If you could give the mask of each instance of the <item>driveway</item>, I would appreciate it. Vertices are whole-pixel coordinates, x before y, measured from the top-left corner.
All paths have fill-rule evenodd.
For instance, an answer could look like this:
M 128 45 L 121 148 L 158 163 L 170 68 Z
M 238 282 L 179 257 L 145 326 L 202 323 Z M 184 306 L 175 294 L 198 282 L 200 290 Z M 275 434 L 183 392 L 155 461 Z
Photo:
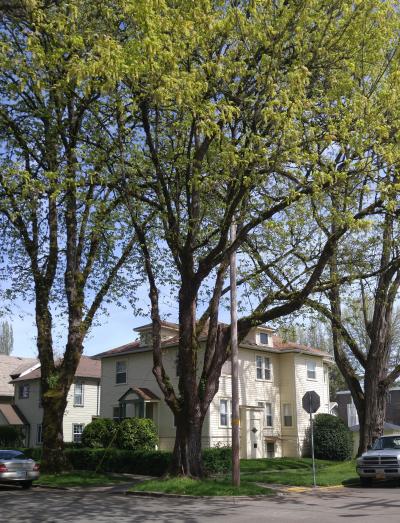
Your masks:
M 341 521 L 398 523 L 400 518 L 400 488 L 379 487 L 370 489 L 344 488 L 304 493 L 290 493 L 265 499 L 246 500 L 230 499 L 185 499 L 130 497 L 119 493 L 61 491 L 38 489 L 24 491 L 11 487 L 0 487 L 1 522 L 9 523 L 20 522 L 29 523 L 72 522 L 76 523 L 97 522 L 129 523 L 143 522 L 182 523 L 213 522 L 242 523 L 248 521 L 255 522 L 292 523 L 296 522 L 319 523 L 327 523 Z

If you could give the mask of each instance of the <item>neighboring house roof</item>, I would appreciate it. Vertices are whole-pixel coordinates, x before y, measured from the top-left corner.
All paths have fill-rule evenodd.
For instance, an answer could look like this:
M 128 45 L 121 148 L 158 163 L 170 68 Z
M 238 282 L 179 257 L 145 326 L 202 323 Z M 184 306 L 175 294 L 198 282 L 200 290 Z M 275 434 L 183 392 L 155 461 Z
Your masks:
M 253 348 L 259 350 L 265 350 L 269 352 L 284 353 L 302 353 L 322 357 L 329 360 L 332 360 L 331 355 L 318 349 L 297 343 L 291 342 L 284 342 L 279 336 L 273 335 L 274 347 L 264 346 L 245 339 L 240 343 L 240 347 L 247 348 Z M 107 351 L 98 354 L 92 357 L 102 359 L 102 358 L 126 355 L 133 353 L 147 351 L 151 350 L 151 347 L 142 345 L 138 339 L 134 341 L 129 343 Z M 179 336 L 177 335 L 162 341 L 161 345 L 163 348 L 176 347 L 179 341 Z M 204 330 L 199 337 L 199 341 L 206 341 L 207 335 Z M 139 331 L 140 327 L 134 330 Z M 144 327 L 148 328 L 149 324 Z M 267 328 L 266 326 L 262 325 L 262 327 Z
M 101 364 L 98 360 L 85 356 L 81 356 L 76 373 L 75 372 L 75 377 L 95 378 L 100 379 L 101 375 Z M 41 371 L 39 367 L 31 372 L 15 379 L 10 382 L 13 383 L 37 379 L 41 378 Z
M 15 405 L 7 404 L 0 404 L 0 411 L 3 416 L 9 425 L 27 425 L 28 423 L 23 415 L 19 409 Z
M 10 382 L 10 375 L 20 375 L 21 373 L 37 364 L 37 360 L 32 358 L 25 358 L 21 357 L 9 356 L 4 354 L 0 354 L 0 396 L 14 396 L 14 389 Z
M 400 426 L 390 423 L 385 422 L 383 426 L 383 429 L 386 430 L 394 430 L 399 432 L 400 434 Z M 359 425 L 356 425 L 349 427 L 352 432 L 358 432 L 359 430 Z
M 141 398 L 145 401 L 159 401 L 160 399 L 158 396 L 149 389 L 144 387 L 130 387 L 118 400 L 118 401 L 122 401 L 130 392 L 134 392 L 135 393 Z

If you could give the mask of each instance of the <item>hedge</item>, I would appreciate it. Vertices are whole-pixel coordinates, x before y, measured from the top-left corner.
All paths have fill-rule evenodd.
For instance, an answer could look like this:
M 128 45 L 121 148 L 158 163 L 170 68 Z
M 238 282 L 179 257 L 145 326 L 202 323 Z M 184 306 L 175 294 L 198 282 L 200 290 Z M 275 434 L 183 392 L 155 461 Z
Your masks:
M 161 476 L 167 473 L 172 459 L 172 453 L 167 451 L 123 450 L 113 448 L 105 449 L 81 448 L 65 448 L 64 452 L 73 469 L 106 472 L 127 473 L 157 476 Z M 217 473 L 224 472 L 230 469 L 231 449 L 227 447 L 203 449 L 203 460 L 206 473 Z M 24 452 L 27 457 L 40 461 L 42 453 L 42 448 L 27 448 L 19 450 Z
M 339 461 L 347 460 L 351 458 L 353 448 L 352 435 L 346 424 L 338 417 L 328 414 L 317 414 L 314 420 L 314 440 L 315 458 Z
M 0 428 L 0 447 L 6 448 L 9 447 L 15 447 L 21 445 L 23 442 L 24 436 L 21 428 L 13 426 L 7 425 L 2 425 Z

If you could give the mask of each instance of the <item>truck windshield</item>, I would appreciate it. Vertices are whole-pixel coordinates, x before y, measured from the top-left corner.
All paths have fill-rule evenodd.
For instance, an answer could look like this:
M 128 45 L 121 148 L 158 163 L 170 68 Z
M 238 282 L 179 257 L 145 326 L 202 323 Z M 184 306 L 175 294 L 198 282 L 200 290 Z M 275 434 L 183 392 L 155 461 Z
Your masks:
M 400 436 L 389 436 L 385 437 L 382 437 L 376 440 L 372 447 L 373 450 L 394 449 L 400 450 Z

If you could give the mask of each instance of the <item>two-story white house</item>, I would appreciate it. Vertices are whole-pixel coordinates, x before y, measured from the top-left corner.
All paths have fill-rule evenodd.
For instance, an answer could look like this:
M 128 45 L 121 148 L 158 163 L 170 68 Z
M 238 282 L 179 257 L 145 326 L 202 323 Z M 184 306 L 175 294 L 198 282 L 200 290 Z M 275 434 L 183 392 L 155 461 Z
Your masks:
M 300 456 L 305 451 L 306 433 L 309 426 L 309 415 L 302 409 L 302 398 L 306 391 L 313 390 L 320 394 L 321 406 L 318 412 L 329 413 L 329 380 L 328 367 L 332 361 L 328 354 L 317 349 L 293 343 L 285 343 L 268 327 L 260 326 L 251 330 L 239 346 L 239 374 L 241 458 L 253 458 L 287 456 Z M 97 355 L 101 362 L 101 417 L 114 418 L 139 416 L 154 419 L 159 435 L 159 448 L 172 450 L 175 437 L 174 419 L 170 410 L 166 404 L 152 372 L 151 325 L 145 325 L 136 329 L 140 336 L 139 340 Z M 223 368 L 218 392 L 212 402 L 204 423 L 202 435 L 203 448 L 217 445 L 229 445 L 231 441 L 231 382 L 230 363 L 226 362 Z M 173 384 L 177 386 L 177 345 L 178 325 L 163 321 L 162 328 L 164 366 Z
M 74 382 L 68 394 L 68 401 L 63 420 L 64 442 L 80 442 L 84 426 L 92 421 L 93 417 L 98 416 L 100 411 L 100 388 L 101 366 L 99 361 L 82 355 L 75 376 Z M 43 409 L 41 403 L 40 364 L 30 372 L 21 374 L 10 382 L 14 387 L 14 405 L 24 421 L 27 446 L 38 446 L 42 444 L 42 429 Z

